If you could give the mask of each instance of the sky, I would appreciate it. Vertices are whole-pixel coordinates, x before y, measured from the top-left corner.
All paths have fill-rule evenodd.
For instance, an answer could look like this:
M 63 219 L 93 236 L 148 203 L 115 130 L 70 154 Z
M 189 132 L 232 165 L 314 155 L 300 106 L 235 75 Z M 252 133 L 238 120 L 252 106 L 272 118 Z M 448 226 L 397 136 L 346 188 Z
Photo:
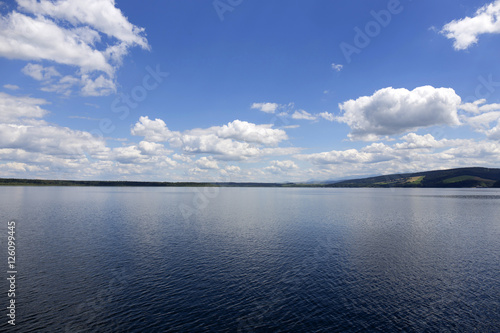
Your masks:
M 21 0 L 0 2 L 0 178 L 162 181 L 292 182 L 330 180 L 394 173 L 477 166 L 500 167 L 500 0 L 419 0 L 316 0 L 275 1 L 251 0 L 115 1 L 111 0 Z

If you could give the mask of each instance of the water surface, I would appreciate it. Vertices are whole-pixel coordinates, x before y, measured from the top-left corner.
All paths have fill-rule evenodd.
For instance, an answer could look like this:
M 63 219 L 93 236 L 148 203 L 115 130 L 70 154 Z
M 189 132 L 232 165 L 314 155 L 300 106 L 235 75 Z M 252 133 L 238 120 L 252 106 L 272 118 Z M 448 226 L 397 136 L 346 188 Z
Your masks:
M 16 330 L 22 332 L 269 332 L 449 331 L 499 332 L 500 324 L 500 191 L 488 189 L 398 189 L 186 188 L 25 187 L 0 187 L 0 228 L 6 236 L 8 220 L 17 221 L 17 254 L 18 264 Z M 6 264 L 5 236 L 1 236 L 1 260 Z M 0 300 L 6 307 L 8 300 L 5 294 Z M 8 328 L 5 315 L 0 327 Z

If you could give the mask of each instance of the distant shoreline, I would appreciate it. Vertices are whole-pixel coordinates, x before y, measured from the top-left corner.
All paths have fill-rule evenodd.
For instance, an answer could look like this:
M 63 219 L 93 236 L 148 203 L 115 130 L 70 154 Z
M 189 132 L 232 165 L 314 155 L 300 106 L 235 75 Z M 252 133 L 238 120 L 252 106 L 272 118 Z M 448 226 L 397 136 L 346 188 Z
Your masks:
M 83 186 L 106 187 L 275 187 L 284 188 L 288 187 L 299 188 L 500 188 L 500 169 L 490 168 L 474 167 L 470 168 L 461 168 L 445 170 L 437 170 L 414 173 L 385 175 L 381 176 L 347 180 L 340 181 L 281 183 L 235 182 L 159 182 L 137 181 L 101 181 L 79 180 L 52 180 L 34 179 L 0 178 L 0 186 Z

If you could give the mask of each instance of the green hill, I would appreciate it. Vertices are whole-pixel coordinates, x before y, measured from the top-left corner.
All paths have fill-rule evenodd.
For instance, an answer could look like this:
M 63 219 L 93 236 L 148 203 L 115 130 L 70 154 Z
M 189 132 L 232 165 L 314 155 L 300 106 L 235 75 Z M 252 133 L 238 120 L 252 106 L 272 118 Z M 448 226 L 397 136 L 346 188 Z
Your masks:
M 486 168 L 474 167 L 472 168 L 461 168 L 445 170 L 438 170 L 404 174 L 395 174 L 359 179 L 348 180 L 328 185 L 328 187 L 423 187 L 427 188 L 434 187 L 444 188 L 479 187 L 500 187 L 500 169 L 492 168 Z

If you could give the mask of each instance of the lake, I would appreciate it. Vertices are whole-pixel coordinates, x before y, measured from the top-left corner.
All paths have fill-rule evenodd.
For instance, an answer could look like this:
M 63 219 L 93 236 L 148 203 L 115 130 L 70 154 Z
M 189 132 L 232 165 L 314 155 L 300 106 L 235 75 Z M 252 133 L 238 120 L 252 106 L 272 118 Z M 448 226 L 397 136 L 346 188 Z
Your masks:
M 7 273 L 7 222 L 16 221 L 16 326 L 8 325 L 5 307 L 9 306 L 7 293 L 3 291 L 0 302 L 5 311 L 0 329 L 23 332 L 349 332 L 428 331 L 499 332 L 500 325 L 500 189 L 344 189 L 304 188 L 184 188 L 38 187 L 0 187 L 1 255 L 0 266 L 4 267 L 4 290 L 8 290 Z

